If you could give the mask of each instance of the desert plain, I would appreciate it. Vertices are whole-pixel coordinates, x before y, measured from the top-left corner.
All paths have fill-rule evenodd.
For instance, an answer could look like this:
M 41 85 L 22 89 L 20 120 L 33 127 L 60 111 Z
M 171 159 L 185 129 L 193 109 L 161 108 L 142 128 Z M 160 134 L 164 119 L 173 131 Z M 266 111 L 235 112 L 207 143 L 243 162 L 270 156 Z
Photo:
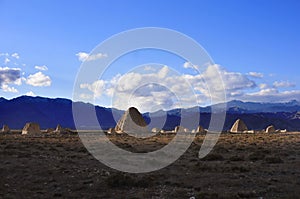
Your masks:
M 198 153 L 204 138 L 206 134 L 197 134 L 189 149 L 176 161 L 170 165 L 160 170 L 141 174 L 133 174 L 121 172 L 110 168 L 100 162 L 91 155 L 84 146 L 77 134 L 58 135 L 60 134 L 22 135 L 17 132 L 0 135 L 0 198 L 197 198 L 300 198 L 300 132 L 291 132 L 271 134 L 264 133 L 250 134 L 237 134 L 223 133 L 211 152 L 203 159 L 198 159 Z M 160 134 L 144 139 L 139 139 L 125 135 L 107 135 L 113 143 L 126 150 L 138 153 L 143 153 L 156 150 L 166 145 L 174 138 L 174 134 Z

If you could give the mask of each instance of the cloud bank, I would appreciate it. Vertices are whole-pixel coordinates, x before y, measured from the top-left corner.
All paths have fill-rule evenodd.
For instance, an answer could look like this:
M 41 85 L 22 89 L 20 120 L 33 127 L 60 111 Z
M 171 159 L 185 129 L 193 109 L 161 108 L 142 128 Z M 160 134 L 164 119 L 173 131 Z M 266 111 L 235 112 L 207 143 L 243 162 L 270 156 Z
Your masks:
M 224 93 L 227 101 L 237 99 L 247 101 L 270 101 L 270 99 L 277 101 L 289 101 L 292 99 L 300 99 L 300 91 L 296 90 L 284 91 L 278 91 L 279 88 L 293 87 L 295 85 L 287 81 L 276 81 L 271 84 L 265 83 L 259 83 L 250 78 L 253 77 L 258 80 L 264 77 L 263 73 L 251 72 L 244 74 L 237 72 L 231 72 L 227 70 L 219 65 L 209 65 L 203 73 L 194 75 L 188 74 L 173 74 L 169 66 L 164 66 L 158 69 L 147 66 L 144 68 L 144 72 L 130 72 L 122 75 L 118 74 L 110 80 L 98 80 L 92 83 L 85 83 L 80 85 L 81 89 L 90 91 L 90 93 L 83 92 L 82 97 L 85 97 L 85 100 L 92 99 L 99 99 L 103 97 L 112 97 L 113 106 L 120 109 L 125 109 L 133 105 L 144 111 L 146 106 L 149 110 L 153 107 L 168 109 L 182 107 L 191 107 L 197 105 L 205 105 L 210 104 L 211 100 L 224 99 Z M 191 63 L 187 62 L 182 66 L 185 68 L 194 68 Z M 192 89 L 194 97 L 190 95 Z

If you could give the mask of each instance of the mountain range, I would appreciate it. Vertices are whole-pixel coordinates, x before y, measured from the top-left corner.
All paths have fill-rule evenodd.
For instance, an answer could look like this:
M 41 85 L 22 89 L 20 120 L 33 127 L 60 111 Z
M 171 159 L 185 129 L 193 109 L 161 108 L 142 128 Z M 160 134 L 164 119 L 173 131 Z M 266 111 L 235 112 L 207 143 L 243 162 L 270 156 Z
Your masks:
M 199 124 L 206 128 L 208 128 L 212 112 L 215 114 L 222 114 L 224 105 L 226 105 L 226 118 L 223 130 L 229 130 L 235 120 L 239 118 L 245 121 L 249 129 L 260 130 L 271 124 L 280 129 L 286 129 L 292 131 L 300 131 L 300 102 L 295 100 L 284 103 L 269 103 L 245 102 L 234 100 L 223 104 L 217 104 L 205 107 L 196 107 L 184 109 L 176 109 L 165 111 L 161 110 L 151 113 L 144 113 L 143 116 L 148 124 L 158 123 L 164 120 L 163 129 L 168 130 L 174 129 L 174 127 L 180 124 L 181 114 L 192 118 L 200 116 Z M 97 125 L 93 124 L 89 119 L 84 117 L 84 110 L 94 108 L 100 125 L 102 129 L 107 129 L 115 126 L 117 122 L 124 112 L 124 111 L 112 108 L 107 108 L 86 103 L 80 102 L 73 102 L 69 99 L 57 98 L 53 99 L 51 98 L 39 97 L 21 96 L 10 100 L 4 98 L 0 98 L 0 125 L 6 124 L 13 129 L 21 129 L 26 122 L 38 122 L 43 129 L 50 128 L 54 128 L 58 123 L 64 127 L 75 128 L 72 111 L 72 105 L 79 107 L 83 114 L 81 128 L 86 129 L 97 129 Z

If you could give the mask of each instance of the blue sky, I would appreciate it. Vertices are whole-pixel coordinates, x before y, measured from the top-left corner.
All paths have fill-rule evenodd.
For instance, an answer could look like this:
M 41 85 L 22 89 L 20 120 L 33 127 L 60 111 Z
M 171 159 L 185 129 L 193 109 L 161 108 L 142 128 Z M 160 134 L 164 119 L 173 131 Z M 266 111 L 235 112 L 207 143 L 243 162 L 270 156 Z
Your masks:
M 156 0 L 150 1 L 59 1 L 53 0 L 37 1 L 30 1 L 0 0 L 0 20 L 1 24 L 0 39 L 0 85 L 0 95 L 6 98 L 11 98 L 26 94 L 50 97 L 57 97 L 72 98 L 73 85 L 78 71 L 82 62 L 79 59 L 78 52 L 89 53 L 100 43 L 111 36 L 120 32 L 135 28 L 148 27 L 160 27 L 173 29 L 189 36 L 203 46 L 223 72 L 230 80 L 232 75 L 241 81 L 241 85 L 247 81 L 244 88 L 231 89 L 227 99 L 241 99 L 247 101 L 286 101 L 300 98 L 300 81 L 298 77 L 300 70 L 299 64 L 300 40 L 300 5 L 299 1 L 278 1 L 274 0 L 268 1 L 251 0 L 235 1 L 160 1 Z M 138 63 L 142 63 L 144 58 L 148 63 L 153 58 L 155 62 L 160 62 L 174 68 L 185 74 L 192 74 L 192 71 L 184 71 L 183 65 L 184 61 L 166 53 L 148 52 L 145 56 L 135 52 L 108 73 L 106 81 L 118 75 L 123 75 Z M 105 95 L 99 95 L 98 104 L 110 106 Z M 231 83 L 240 84 L 236 81 L 227 83 Z M 250 85 L 251 81 L 255 85 Z

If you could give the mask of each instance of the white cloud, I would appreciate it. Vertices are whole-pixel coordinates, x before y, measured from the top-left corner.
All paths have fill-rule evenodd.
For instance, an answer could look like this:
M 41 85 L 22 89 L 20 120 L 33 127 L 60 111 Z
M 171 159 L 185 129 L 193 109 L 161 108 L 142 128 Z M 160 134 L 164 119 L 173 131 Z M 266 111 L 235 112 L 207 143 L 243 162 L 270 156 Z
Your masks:
M 212 65 L 208 66 L 206 70 L 202 73 L 198 75 L 194 76 L 189 75 L 189 79 L 191 80 L 193 87 L 194 85 L 197 91 L 203 92 L 209 88 L 209 89 L 212 93 L 220 91 L 222 91 L 225 89 L 227 93 L 234 92 L 240 90 L 252 88 L 256 87 L 256 86 L 255 82 L 249 79 L 244 75 L 240 73 L 234 72 L 230 72 L 226 70 L 218 65 L 214 64 L 216 65 Z M 222 79 L 222 81 L 220 81 L 220 80 L 220 75 Z
M 107 92 L 105 94 L 110 97 L 113 97 L 115 89 L 114 91 L 114 88 L 110 87 L 112 88 L 107 88 L 105 92 Z
M 30 92 L 25 93 L 26 96 L 36 96 L 33 91 L 28 91 Z
M 93 61 L 99 59 L 101 59 L 107 57 L 107 54 L 101 53 L 93 54 L 89 55 L 89 54 L 84 52 L 80 52 L 75 55 L 78 57 L 78 60 L 83 62 L 84 61 Z
M 20 57 L 18 53 L 14 53 L 10 55 L 8 54 L 10 53 L 0 53 L 0 57 L 3 56 L 7 58 L 10 56 L 16 59 L 19 59 Z
M 183 67 L 187 69 L 190 68 L 194 68 L 193 64 L 189 62 L 185 62 L 183 65 Z
M 92 92 L 95 98 L 97 98 L 101 96 L 104 90 L 105 84 L 106 83 L 102 80 L 98 80 L 96 81 L 91 84 L 86 83 L 84 84 L 80 84 L 80 88 L 85 89 L 87 89 Z M 86 99 L 88 95 L 86 94 L 81 94 L 81 98 L 83 95 L 85 99 Z
M 233 92 L 229 92 L 231 93 L 227 94 L 227 98 L 228 97 L 234 98 L 242 96 L 244 93 L 245 92 L 239 91 L 235 91 Z
M 79 88 L 86 89 L 92 92 L 94 96 L 99 98 L 103 95 L 110 97 L 114 96 L 114 107 L 122 109 L 128 108 L 129 103 L 142 109 L 149 108 L 155 105 L 157 107 L 163 107 L 166 109 L 178 107 L 178 99 L 180 99 L 181 107 L 187 107 L 197 105 L 197 101 L 204 104 L 211 101 L 211 99 L 216 100 L 224 99 L 226 93 L 228 96 L 239 96 L 243 94 L 242 90 L 256 87 L 255 82 L 248 79 L 247 76 L 240 73 L 233 72 L 229 72 L 217 65 L 210 65 L 203 73 L 195 75 L 179 74 L 171 73 L 168 66 L 164 66 L 158 70 L 148 73 L 142 73 L 132 72 L 122 75 L 118 74 L 109 81 L 98 80 L 91 84 L 81 84 Z M 220 79 L 220 75 L 223 80 L 222 82 Z
M 50 80 L 52 79 L 48 76 L 47 76 L 41 72 L 37 72 L 37 73 L 30 75 L 27 77 L 26 82 L 27 84 L 38 87 L 50 86 L 52 81 Z
M 18 78 L 15 82 L 14 80 L 14 84 L 19 86 L 23 84 L 22 83 L 23 77 L 20 77 L 22 78 Z
M 251 93 L 247 93 L 239 99 L 244 100 L 258 102 L 271 102 L 269 101 L 276 102 L 284 102 L 289 101 L 295 99 L 300 99 L 300 90 L 296 90 L 279 92 L 277 89 L 273 88 L 268 88 L 270 89 L 265 89 L 258 92 Z
M 295 99 L 300 99 L 300 90 L 280 91 L 277 88 L 290 87 L 296 86 L 295 85 L 287 81 L 275 81 L 272 86 L 264 83 L 263 83 L 259 85 L 260 90 L 256 92 L 250 92 L 246 93 L 241 96 L 239 96 L 239 99 L 248 101 L 261 102 L 271 102 L 269 101 L 276 102 L 284 102 L 289 101 Z
M 183 68 L 187 69 L 191 68 L 189 69 L 195 69 L 193 70 L 199 71 L 199 66 L 194 64 L 190 62 L 184 62 L 183 67 Z M 210 63 L 208 64 L 209 63 L 205 64 L 206 66 L 211 65 Z
M 275 81 L 273 84 L 274 87 L 277 88 L 284 88 L 293 87 L 296 85 L 292 83 L 291 83 L 288 81 Z
M 89 57 L 88 53 L 80 52 L 75 55 L 78 57 L 78 60 L 83 62 L 84 61 Z
M 18 53 L 14 53 L 10 56 L 13 57 L 16 59 L 19 59 L 20 57 Z
M 164 66 L 161 68 L 162 69 L 158 71 L 158 77 L 161 78 L 165 78 L 169 72 L 169 67 L 168 66 Z
M 244 75 L 240 73 L 234 72 L 228 72 L 224 70 L 220 70 L 222 71 L 221 73 L 223 77 L 223 81 L 225 82 L 225 88 L 228 90 L 237 90 L 241 89 L 252 88 L 256 87 L 256 83 L 254 81 L 250 80 Z
M 146 75 L 143 75 L 139 73 L 131 72 L 120 77 L 120 79 L 118 81 L 117 90 L 123 92 L 127 92 L 132 90 L 138 87 L 140 84 L 143 78 L 143 76 L 145 77 Z
M 249 72 L 248 75 L 249 76 L 257 78 L 262 78 L 265 76 L 261 73 L 257 72 Z
M 236 72 L 231 72 L 217 65 L 209 65 L 206 70 L 199 74 L 174 74 L 166 65 L 157 70 L 149 70 L 149 73 L 130 72 L 122 75 L 118 74 L 109 81 L 98 80 L 93 83 L 80 85 L 80 88 L 88 90 L 92 95 L 86 94 L 80 97 L 90 98 L 92 96 L 99 99 L 102 97 L 113 97 L 112 102 L 112 106 L 121 109 L 126 109 L 130 106 L 135 106 L 142 111 L 147 111 L 157 109 L 169 109 L 179 107 L 189 107 L 197 105 L 206 105 L 212 102 L 214 103 L 219 102 L 226 96 L 227 100 L 231 100 L 236 99 L 248 101 L 288 101 L 292 99 L 300 99 L 300 91 L 278 91 L 278 87 L 289 87 L 295 85 L 288 82 L 278 82 L 271 85 L 264 83 L 258 83 L 248 78 L 250 74 L 244 74 Z M 260 90 L 254 92 L 250 90 L 257 88 Z
M 35 69 L 43 71 L 47 71 L 48 69 L 48 67 L 44 65 L 40 66 L 36 65 L 35 68 Z
M 7 53 L 0 53 L 0 57 L 4 57 L 4 62 L 2 62 L 6 65 L 7 64 L 11 61 L 9 58 L 9 54 Z
M 3 84 L 1 87 L 1 89 L 5 92 L 17 93 L 18 91 L 16 88 L 8 86 L 7 84 Z
M 258 92 L 252 93 L 248 94 L 250 95 L 263 96 L 269 95 L 273 95 L 278 93 L 278 90 L 274 88 L 265 88 L 267 89 L 263 89 Z
M 88 89 L 92 93 L 95 98 L 99 98 L 103 95 L 110 97 L 114 96 L 114 107 L 122 109 L 128 108 L 128 104 L 130 103 L 135 106 L 142 110 L 149 106 L 151 103 L 158 105 L 158 103 L 163 103 L 166 107 L 166 105 L 170 106 L 171 97 L 163 97 L 166 89 L 162 90 L 162 87 L 151 83 L 153 82 L 156 83 L 164 84 L 165 87 L 171 90 L 175 90 L 176 89 L 172 82 L 173 78 L 168 78 L 169 69 L 167 66 L 163 66 L 159 71 L 154 71 L 151 73 L 142 74 L 140 73 L 132 72 L 122 75 L 119 74 L 117 75 L 109 81 L 98 80 L 91 84 L 81 84 L 80 88 L 84 89 Z M 86 95 L 82 95 L 82 100 L 85 100 Z M 182 92 L 185 89 L 178 89 Z

